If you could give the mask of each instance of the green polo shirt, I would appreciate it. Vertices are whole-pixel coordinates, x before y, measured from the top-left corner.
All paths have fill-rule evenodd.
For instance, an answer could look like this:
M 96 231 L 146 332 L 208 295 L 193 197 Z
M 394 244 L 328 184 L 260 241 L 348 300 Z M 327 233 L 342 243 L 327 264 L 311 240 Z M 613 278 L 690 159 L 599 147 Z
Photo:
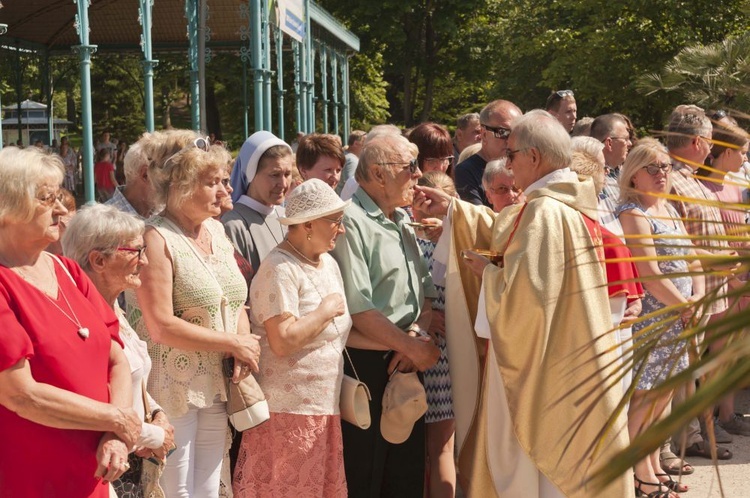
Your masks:
M 410 219 L 406 212 L 401 209 L 396 210 L 393 221 L 387 217 L 363 189 L 359 188 L 352 198 L 352 203 L 344 213 L 345 234 L 338 239 L 335 249 L 331 253 L 340 266 L 344 284 L 349 312 L 355 314 L 374 309 L 379 311 L 398 327 L 404 330 L 414 323 L 420 314 L 424 298 L 437 299 L 437 294 L 426 263 L 419 248 L 413 229 L 406 224 Z

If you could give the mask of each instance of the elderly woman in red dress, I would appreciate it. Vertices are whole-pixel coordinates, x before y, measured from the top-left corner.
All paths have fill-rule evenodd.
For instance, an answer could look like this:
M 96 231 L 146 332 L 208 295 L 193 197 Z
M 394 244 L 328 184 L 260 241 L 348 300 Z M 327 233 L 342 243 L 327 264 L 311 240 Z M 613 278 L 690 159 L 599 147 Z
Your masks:
M 79 266 L 70 259 L 53 257 L 43 249 L 59 238 L 59 218 L 68 213 L 59 200 L 64 171 L 60 158 L 34 149 L 6 148 L 0 152 L 0 324 L 0 492 L 3 496 L 31 498 L 61 497 L 76 498 L 110 496 L 107 482 L 116 479 L 127 469 L 128 449 L 134 445 L 140 433 L 141 421 L 132 408 L 130 371 L 118 333 L 118 319 Z

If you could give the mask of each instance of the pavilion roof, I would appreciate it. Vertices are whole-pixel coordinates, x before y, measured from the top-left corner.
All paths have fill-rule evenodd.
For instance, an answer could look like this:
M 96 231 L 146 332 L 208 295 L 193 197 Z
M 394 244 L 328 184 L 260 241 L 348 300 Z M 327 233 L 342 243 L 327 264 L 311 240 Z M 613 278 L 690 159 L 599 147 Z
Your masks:
M 53 53 L 69 53 L 71 47 L 80 43 L 75 24 L 77 7 L 73 0 L 12 0 L 4 3 L 0 11 L 0 23 L 8 25 L 8 33 L 1 38 L 2 44 L 12 46 L 17 43 L 22 47 L 34 49 L 46 49 Z M 140 2 L 136 0 L 91 0 L 89 11 L 90 43 L 98 46 L 98 51 L 140 51 L 141 27 L 138 19 Z M 207 45 L 213 49 L 235 49 L 249 42 L 241 40 L 240 31 L 248 26 L 248 19 L 240 15 L 241 6 L 247 7 L 248 0 L 208 0 L 208 16 L 207 25 L 211 35 Z M 188 44 L 184 0 L 154 0 L 152 14 L 152 45 L 155 50 L 184 50 Z M 359 40 L 323 9 L 314 4 L 311 12 L 314 35 L 344 49 L 359 50 Z

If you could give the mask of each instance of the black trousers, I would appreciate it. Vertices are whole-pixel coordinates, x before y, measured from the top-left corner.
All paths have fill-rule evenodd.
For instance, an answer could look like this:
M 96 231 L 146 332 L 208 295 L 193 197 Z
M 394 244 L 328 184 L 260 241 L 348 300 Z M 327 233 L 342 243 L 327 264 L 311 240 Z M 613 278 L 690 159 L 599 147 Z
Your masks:
M 382 351 L 373 351 L 347 348 L 360 379 L 368 386 L 372 397 L 370 408 L 372 423 L 369 429 L 362 430 L 342 420 L 345 471 L 347 480 L 349 498 L 422 498 L 424 490 L 425 452 L 425 432 L 424 417 L 416 422 L 409 438 L 403 444 L 393 444 L 386 441 L 380 433 L 380 420 L 382 409 L 382 399 L 388 379 L 387 367 L 391 356 Z M 345 373 L 354 377 L 349 361 L 344 359 Z

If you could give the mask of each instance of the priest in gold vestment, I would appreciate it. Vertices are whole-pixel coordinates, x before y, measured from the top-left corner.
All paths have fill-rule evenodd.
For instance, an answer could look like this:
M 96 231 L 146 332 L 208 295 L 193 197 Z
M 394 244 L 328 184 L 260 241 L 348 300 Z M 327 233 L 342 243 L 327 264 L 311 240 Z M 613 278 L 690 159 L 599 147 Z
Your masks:
M 446 325 L 456 417 L 460 480 L 469 497 L 630 497 L 634 492 L 632 476 L 628 474 L 610 483 L 606 489 L 595 489 L 587 480 L 628 444 L 625 414 L 616 417 L 612 426 L 607 426 L 623 393 L 617 380 L 605 380 L 617 356 L 607 296 L 606 277 L 598 241 L 597 202 L 592 180 L 581 180 L 566 167 L 570 161 L 570 139 L 560 124 L 545 111 L 534 110 L 514 121 L 508 143 L 506 166 L 514 172 L 516 186 L 526 191 L 527 203 L 508 207 L 495 217 L 488 209 L 449 199 L 437 191 L 422 188 L 417 201 L 433 215 L 448 214 L 442 244 L 449 245 L 446 280 Z M 486 249 L 501 260 L 496 264 L 471 249 Z

